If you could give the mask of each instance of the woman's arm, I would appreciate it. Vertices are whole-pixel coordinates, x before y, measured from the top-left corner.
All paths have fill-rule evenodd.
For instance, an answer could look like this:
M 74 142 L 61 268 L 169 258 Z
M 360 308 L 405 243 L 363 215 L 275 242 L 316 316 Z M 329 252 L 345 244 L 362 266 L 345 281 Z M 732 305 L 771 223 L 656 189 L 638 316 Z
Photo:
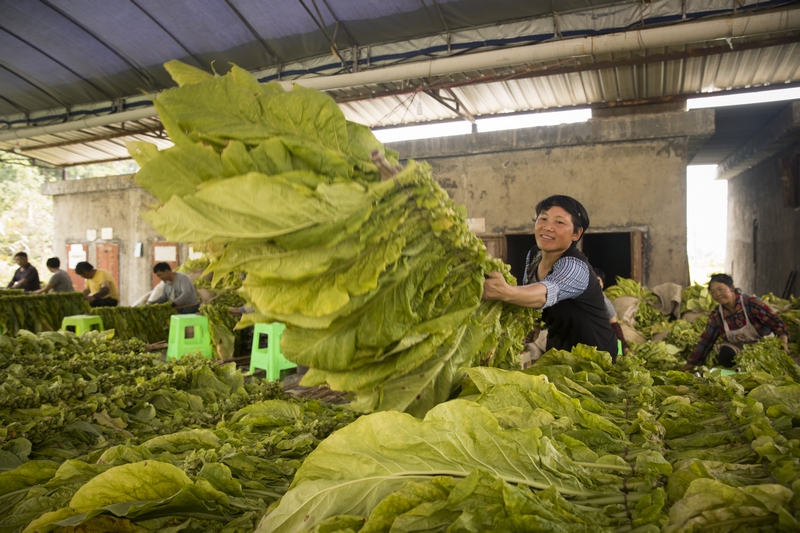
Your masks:
M 588 266 L 585 262 L 573 257 L 562 257 L 555 262 L 551 271 L 541 282 L 520 286 L 509 286 L 499 272 L 488 273 L 484 286 L 484 299 L 498 300 L 524 307 L 539 309 L 550 307 L 563 300 L 577 297 L 585 291 L 588 285 L 590 275 Z
M 746 303 L 749 315 L 756 321 L 762 325 L 768 327 L 777 337 L 783 341 L 784 345 L 784 349 L 788 351 L 788 329 L 784 323 L 777 314 L 775 314 L 769 306 L 757 297 L 749 296 Z
M 547 288 L 542 283 L 535 283 L 530 285 L 516 286 L 512 286 L 508 284 L 503 276 L 500 272 L 491 272 L 487 274 L 487 278 L 484 283 L 483 300 L 496 300 L 524 307 L 539 309 L 544 306 L 547 298 Z
M 709 353 L 720 334 L 720 329 L 716 319 L 719 314 L 718 311 L 713 311 L 709 317 L 706 327 L 696 346 L 682 370 L 691 370 L 696 366 L 702 364 L 706 359 Z

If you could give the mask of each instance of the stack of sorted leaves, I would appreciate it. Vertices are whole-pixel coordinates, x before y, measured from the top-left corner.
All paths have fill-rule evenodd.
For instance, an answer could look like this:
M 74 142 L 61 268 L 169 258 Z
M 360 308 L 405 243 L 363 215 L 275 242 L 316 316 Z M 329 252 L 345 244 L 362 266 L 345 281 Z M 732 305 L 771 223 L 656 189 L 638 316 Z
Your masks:
M 651 338 L 654 334 L 668 327 L 668 319 L 648 300 L 643 300 L 639 302 L 637 312 L 635 316 L 635 328 L 647 338 Z
M 402 410 L 421 415 L 453 394 L 464 375 L 462 368 L 480 365 L 516 367 L 524 336 L 532 329 L 534 312 L 496 302 L 480 302 L 485 273 L 500 270 L 513 282 L 506 265 L 490 257 L 482 243 L 468 228 L 465 214 L 434 181 L 429 166 L 412 161 L 400 171 L 395 154 L 385 149 L 366 127 L 347 121 L 331 97 L 299 86 L 286 93 L 279 84 L 261 84 L 236 66 L 225 76 L 213 76 L 176 61 L 165 65 L 180 87 L 159 94 L 154 103 L 175 146 L 160 152 L 150 143 L 131 143 L 128 150 L 142 167 L 134 179 L 164 204 L 144 217 L 164 236 L 181 242 L 208 242 L 215 282 L 236 271 L 248 274 L 240 292 L 259 312 L 242 320 L 285 323 L 282 348 L 287 360 L 310 367 L 303 384 L 327 384 L 335 390 L 356 392 L 358 410 Z
M 632 297 L 653 303 L 658 303 L 658 297 L 651 291 L 634 280 L 626 278 L 616 277 L 616 284 L 606 288 L 604 292 L 608 298 L 612 301 L 620 297 Z
M 20 330 L 38 332 L 59 330 L 64 317 L 69 316 L 88 313 L 90 308 L 82 293 L 77 292 L 69 293 L 57 293 L 34 295 L 9 295 L 4 292 L 0 292 L 0 332 L 10 335 L 14 335 Z
M 617 277 L 616 284 L 605 289 L 605 293 L 608 298 L 613 301 L 621 297 L 629 297 L 638 299 L 637 310 L 634 316 L 633 325 L 644 337 L 649 339 L 655 333 L 662 330 L 666 327 L 667 319 L 655 306 L 658 302 L 658 297 L 651 291 L 632 279 Z
M 235 367 L 199 357 L 186 357 L 167 365 L 156 355 L 145 353 L 142 341 L 114 341 L 107 332 L 89 332 L 80 337 L 66 332 L 34 334 L 23 331 L 15 338 L 0 336 L 0 478 L 0 532 L 91 531 L 121 531 L 252 532 L 266 508 L 286 491 L 299 465 L 323 438 L 357 418 L 354 412 L 315 401 L 302 401 L 283 396 L 278 385 L 258 379 L 246 383 Z
M 691 312 L 707 313 L 717 306 L 716 302 L 711 297 L 707 287 L 696 283 L 683 289 L 681 295 L 681 315 Z
M 239 355 L 242 351 L 241 340 L 241 332 L 235 329 L 239 320 L 231 314 L 230 309 L 227 305 L 208 304 L 200 307 L 200 313 L 208 318 L 209 322 L 209 331 L 211 339 L 213 353 L 218 360 L 227 360 Z
M 661 371 L 678 370 L 686 364 L 686 357 L 680 357 L 681 350 L 673 344 L 664 341 L 654 342 L 651 341 L 639 344 L 632 343 L 631 349 L 637 356 L 641 357 L 646 368 L 652 371 L 657 370 Z
M 792 379 L 755 372 L 726 377 L 714 372 L 699 379 L 690 374 L 672 372 L 656 376 L 655 390 L 660 399 L 660 422 L 666 430 L 666 443 L 670 450 L 665 456 L 674 466 L 667 485 L 668 499 L 671 503 L 669 526 L 663 530 L 671 533 L 697 531 L 796 531 L 800 526 L 797 503 L 800 492 L 800 451 L 792 417 L 785 414 L 797 408 L 796 392 L 797 384 Z
M 774 376 L 787 376 L 800 384 L 800 368 L 784 350 L 782 341 L 775 337 L 767 337 L 754 344 L 746 345 L 735 357 L 735 363 L 744 370 L 750 372 L 764 372 Z
M 148 344 L 166 341 L 169 333 L 170 317 L 177 312 L 171 303 L 164 303 L 133 307 L 124 307 L 126 306 L 92 308 L 90 313 L 102 317 L 104 329 L 109 330 L 114 329 L 115 337 L 121 340 L 139 339 Z
M 377 531 L 597 531 L 610 533 L 800 531 L 800 384 L 790 374 L 771 375 L 758 370 L 731 376 L 650 370 L 638 354 L 622 357 L 613 366 L 609 355 L 579 344 L 570 352 L 551 350 L 523 373 L 485 367 L 468 369 L 469 379 L 460 397 L 432 408 L 422 420 L 396 411 L 357 417 L 353 412 L 315 402 L 285 399 L 276 385 L 259 380 L 248 382 L 231 366 L 191 356 L 169 365 L 144 352 L 141 341 L 118 341 L 93 331 L 80 338 L 68 333 L 22 334 L 0 341 L 0 531 L 32 533 L 54 531 L 177 531 L 198 533 L 296 531 L 354 533 Z
M 667 335 L 664 340 L 668 344 L 674 346 L 676 349 L 675 353 L 685 362 L 691 354 L 699 341 L 701 335 L 704 330 L 707 323 L 707 316 L 697 318 L 694 322 L 690 323 L 681 319 L 668 323 L 667 328 Z
M 791 296 L 789 300 L 778 298 L 771 293 L 762 297 L 762 300 L 770 306 L 772 310 L 778 314 L 782 321 L 786 324 L 789 335 L 789 347 L 791 352 L 800 356 L 800 297 Z

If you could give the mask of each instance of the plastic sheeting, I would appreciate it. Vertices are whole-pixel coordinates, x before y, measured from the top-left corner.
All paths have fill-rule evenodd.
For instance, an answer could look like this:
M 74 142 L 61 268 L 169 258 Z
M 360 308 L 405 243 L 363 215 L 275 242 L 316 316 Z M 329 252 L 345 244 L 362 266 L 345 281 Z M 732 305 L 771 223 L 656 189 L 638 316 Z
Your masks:
M 229 62 L 258 73 L 263 81 L 312 74 L 325 74 L 502 47 L 531 44 L 550 39 L 617 31 L 634 26 L 680 22 L 711 14 L 721 14 L 800 2 L 740 0 L 664 0 L 651 2 L 608 0 L 436 0 L 276 0 L 268 2 L 261 0 L 106 0 L 102 2 L 76 2 L 68 0 L 0 0 L 0 67 L 0 126 L 12 127 L 44 115 L 52 115 L 80 105 L 126 98 L 172 86 L 161 64 L 176 57 L 207 70 L 227 71 Z

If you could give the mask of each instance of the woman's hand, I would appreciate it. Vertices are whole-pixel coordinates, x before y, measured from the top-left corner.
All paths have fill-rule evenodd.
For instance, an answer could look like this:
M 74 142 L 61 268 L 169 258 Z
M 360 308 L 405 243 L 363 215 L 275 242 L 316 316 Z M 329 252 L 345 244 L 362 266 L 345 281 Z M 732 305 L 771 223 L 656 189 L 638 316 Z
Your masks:
M 509 286 L 501 272 L 494 271 L 496 272 L 489 272 L 486 276 L 484 283 L 484 291 L 482 297 L 485 300 L 499 300 L 503 301 L 503 298 L 506 293 Z
M 788 336 L 784 335 L 780 335 L 779 338 L 783 343 L 783 348 L 785 352 L 789 353 L 788 342 Z
M 530 332 L 528 334 L 522 343 L 527 344 L 535 342 L 538 338 L 541 332 L 541 327 L 537 325 L 533 327 L 535 328 Z
M 682 371 L 686 372 L 690 372 L 694 371 L 695 367 L 695 365 L 688 363 L 682 367 L 681 370 Z

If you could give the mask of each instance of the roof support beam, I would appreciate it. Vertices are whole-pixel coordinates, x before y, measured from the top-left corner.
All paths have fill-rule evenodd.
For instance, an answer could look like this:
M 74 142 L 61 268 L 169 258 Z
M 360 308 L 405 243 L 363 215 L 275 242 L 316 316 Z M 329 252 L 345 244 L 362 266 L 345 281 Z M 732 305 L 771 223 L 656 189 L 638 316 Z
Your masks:
M 688 43 L 737 38 L 800 30 L 800 10 L 792 10 L 741 17 L 713 19 L 652 28 L 637 29 L 618 33 L 560 40 L 537 44 L 448 57 L 350 73 L 331 76 L 298 79 L 291 82 L 281 82 L 287 90 L 295 83 L 306 87 L 324 90 L 394 82 L 405 80 L 441 76 L 486 68 L 500 68 L 522 65 L 537 62 L 613 53 L 641 51 L 649 49 L 681 45 Z
M 441 90 L 450 96 L 442 96 L 440 90 L 425 90 L 424 92 L 429 96 L 434 99 L 448 109 L 452 111 L 464 119 L 474 124 L 476 123 L 475 117 L 473 115 L 460 100 L 450 87 Z
M 26 76 L 7 66 L 0 64 L 0 68 L 6 71 L 15 76 L 29 85 L 40 91 L 59 105 L 63 106 L 64 108 L 69 109 L 69 106 L 62 101 L 56 96 L 46 89 L 42 87 L 37 83 Z
M 695 58 L 719 55 L 796 43 L 800 42 L 800 32 L 787 37 L 738 43 L 725 44 L 720 46 L 697 48 L 660 54 L 652 54 L 613 61 L 589 62 L 566 64 L 552 67 L 540 66 L 534 69 L 523 68 L 516 72 L 512 71 L 453 82 L 449 81 L 441 83 L 435 81 L 424 86 L 428 89 L 437 89 L 482 83 L 486 83 L 542 77 L 557 75 L 609 69 L 620 67 L 644 65 Z M 382 91 L 376 94 L 372 91 L 367 95 L 358 95 L 351 97 L 336 99 L 340 103 L 390 96 L 395 96 L 417 92 L 421 87 L 412 86 L 407 88 L 396 90 Z
M 67 122 L 48 126 L 44 126 L 29 128 L 22 128 L 0 133 L 0 142 L 18 139 L 23 139 L 41 135 L 54 134 L 101 126 L 154 117 L 158 114 L 153 107 L 148 107 L 139 109 Z
M 90 164 L 97 164 L 117 162 L 122 161 L 126 161 L 132 159 L 131 157 L 119 157 L 117 158 L 112 158 L 100 160 L 94 160 L 90 162 L 82 162 L 59 165 L 55 168 L 65 168 L 83 165 Z
M 730 179 L 742 172 L 779 152 L 786 147 L 800 139 L 800 101 L 794 101 L 770 123 L 762 129 L 743 145 L 727 157 L 717 168 L 717 179 Z
M 158 20 L 150 13 L 146 10 L 135 0 L 130 0 L 132 4 L 144 14 L 164 32 L 168 36 L 184 50 L 188 56 L 194 59 L 198 67 L 204 70 L 211 70 L 209 69 L 204 69 L 204 66 L 198 57 L 194 54 L 174 35 Z
M 325 26 L 325 22 L 316 4 L 315 0 L 311 0 L 318 15 L 319 19 L 314 14 L 304 1 L 305 0 L 298 0 L 302 6 L 315 23 L 320 31 L 329 43 L 331 46 L 331 51 L 338 60 L 345 66 L 346 62 L 341 56 L 334 40 L 328 32 Z
M 358 44 L 353 36 L 344 24 L 338 17 L 334 12 L 329 4 L 328 0 L 323 0 L 323 1 L 329 12 L 336 22 L 338 26 L 342 28 L 351 46 L 358 46 Z
M 32 145 L 18 148 L 20 152 L 33 151 L 68 146 L 72 145 L 87 144 L 98 141 L 101 141 L 124 137 L 129 137 L 137 135 L 148 135 L 157 132 L 164 132 L 163 126 L 159 124 L 158 126 L 146 127 L 135 130 L 118 130 L 113 133 L 83 139 L 66 141 L 61 142 L 37 145 Z

